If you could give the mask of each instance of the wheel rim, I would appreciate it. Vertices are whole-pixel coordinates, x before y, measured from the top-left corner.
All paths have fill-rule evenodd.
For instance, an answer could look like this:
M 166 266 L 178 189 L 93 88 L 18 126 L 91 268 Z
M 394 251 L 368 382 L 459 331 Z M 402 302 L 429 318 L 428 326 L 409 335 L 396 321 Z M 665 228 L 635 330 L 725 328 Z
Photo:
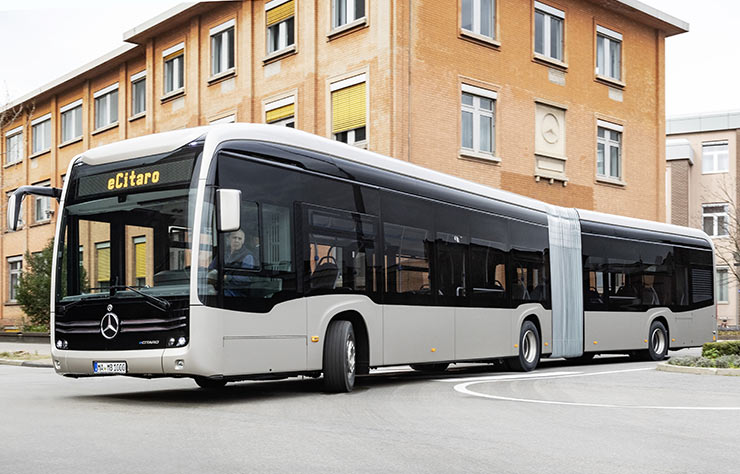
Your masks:
M 537 339 L 535 334 L 532 330 L 527 330 L 524 335 L 522 339 L 522 354 L 524 358 L 527 363 L 532 363 L 535 361 L 537 354 Z
M 663 332 L 660 328 L 656 328 L 653 332 L 651 338 L 651 343 L 652 349 L 655 354 L 663 354 L 665 350 L 666 340 L 665 334 Z
M 346 342 L 346 350 L 347 370 L 348 377 L 354 374 L 355 368 L 355 357 L 356 351 L 354 342 L 353 338 L 349 337 Z

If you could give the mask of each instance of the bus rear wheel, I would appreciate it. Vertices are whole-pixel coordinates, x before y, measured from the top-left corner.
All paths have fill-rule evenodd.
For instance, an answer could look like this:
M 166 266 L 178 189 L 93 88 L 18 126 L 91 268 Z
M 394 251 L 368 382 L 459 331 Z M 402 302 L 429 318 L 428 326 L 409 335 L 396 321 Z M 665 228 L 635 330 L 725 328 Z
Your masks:
M 426 373 L 440 373 L 446 371 L 450 363 L 430 363 L 428 364 L 410 364 L 411 368 L 416 371 Z
M 331 322 L 327 330 L 326 341 L 323 359 L 324 383 L 326 392 L 351 392 L 354 386 L 356 371 L 356 345 L 353 327 L 351 322 L 343 320 Z
M 519 353 L 517 357 L 506 359 L 507 367 L 513 371 L 521 371 L 526 372 L 534 370 L 537 366 L 539 362 L 541 353 L 540 346 L 540 335 L 534 323 L 530 321 L 525 321 L 521 327 L 519 341 Z

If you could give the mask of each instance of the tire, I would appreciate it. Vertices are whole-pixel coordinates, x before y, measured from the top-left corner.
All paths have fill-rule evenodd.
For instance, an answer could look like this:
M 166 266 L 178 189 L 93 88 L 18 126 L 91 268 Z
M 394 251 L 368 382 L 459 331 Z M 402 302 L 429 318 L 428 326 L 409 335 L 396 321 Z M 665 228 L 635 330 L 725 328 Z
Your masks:
M 356 350 L 355 339 L 352 322 L 342 320 L 331 322 L 327 330 L 323 359 L 324 386 L 326 391 L 334 393 L 349 392 L 353 391 L 356 373 Z
M 221 389 L 228 383 L 224 380 L 205 377 L 194 377 L 195 383 L 201 388 L 211 390 Z
M 539 362 L 541 354 L 540 341 L 540 335 L 535 325 L 530 321 L 525 321 L 521 327 L 519 341 L 519 356 L 507 359 L 506 362 L 510 370 L 515 371 L 529 372 L 535 369 Z
M 411 364 L 410 366 L 413 370 L 424 373 L 440 373 L 446 371 L 450 363 L 429 363 L 427 364 Z
M 668 348 L 668 333 L 664 324 L 658 321 L 654 321 L 652 322 L 648 336 L 648 349 L 644 352 L 645 360 L 652 361 L 658 361 L 662 360 L 667 356 Z

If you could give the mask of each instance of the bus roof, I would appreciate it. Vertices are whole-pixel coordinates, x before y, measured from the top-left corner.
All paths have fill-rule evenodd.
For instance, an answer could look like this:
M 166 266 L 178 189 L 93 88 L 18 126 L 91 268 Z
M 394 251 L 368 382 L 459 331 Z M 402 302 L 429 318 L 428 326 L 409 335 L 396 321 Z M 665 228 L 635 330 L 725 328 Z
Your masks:
M 323 153 L 372 167 L 489 198 L 546 213 L 551 205 L 535 199 L 480 184 L 349 145 L 295 129 L 262 124 L 235 123 L 205 126 L 159 133 L 130 139 L 106 145 L 86 151 L 79 156 L 84 163 L 94 165 L 114 162 L 149 155 L 172 152 L 205 135 L 207 148 L 209 143 L 213 145 L 230 140 L 254 140 L 293 146 Z M 577 209 L 580 218 L 589 221 L 692 237 L 710 241 L 709 237 L 701 230 L 652 221 L 607 214 L 588 210 Z

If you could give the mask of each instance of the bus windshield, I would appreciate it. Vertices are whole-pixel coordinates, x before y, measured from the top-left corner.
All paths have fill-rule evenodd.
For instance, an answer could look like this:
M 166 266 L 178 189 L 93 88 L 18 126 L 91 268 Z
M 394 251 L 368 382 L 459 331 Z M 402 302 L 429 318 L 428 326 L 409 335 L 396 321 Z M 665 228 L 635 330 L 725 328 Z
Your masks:
M 62 228 L 58 247 L 57 284 L 56 299 L 62 304 L 85 299 L 110 296 L 114 290 L 132 296 L 143 293 L 155 296 L 186 296 L 188 291 L 191 250 L 190 243 L 199 160 L 203 142 L 195 142 L 175 152 L 102 165 L 79 164 L 73 167 L 62 217 Z

